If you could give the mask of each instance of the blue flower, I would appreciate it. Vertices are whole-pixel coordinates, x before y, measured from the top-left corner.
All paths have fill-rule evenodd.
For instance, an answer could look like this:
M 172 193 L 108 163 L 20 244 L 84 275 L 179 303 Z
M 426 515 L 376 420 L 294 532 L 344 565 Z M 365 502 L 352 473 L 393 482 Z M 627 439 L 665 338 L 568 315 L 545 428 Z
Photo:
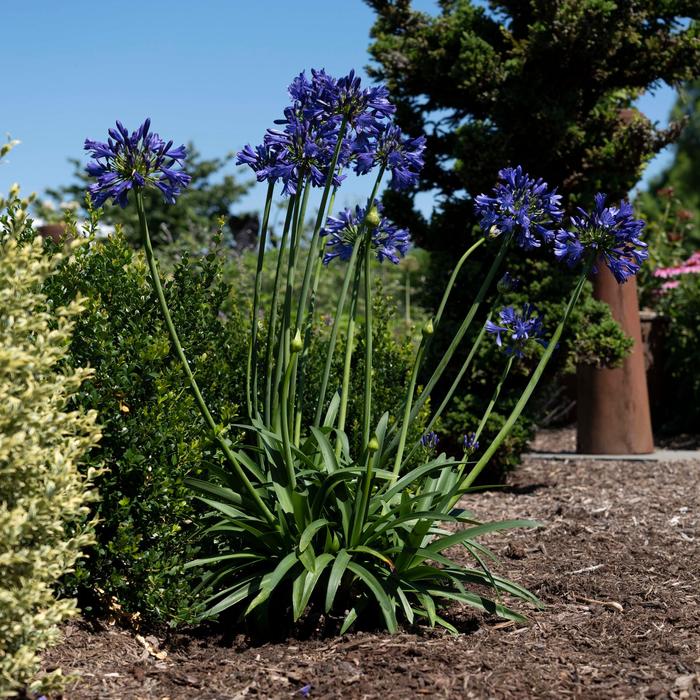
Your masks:
M 360 79 L 352 69 L 349 74 L 339 79 L 335 84 L 333 90 L 329 89 L 331 112 L 345 117 L 351 126 L 361 132 L 368 132 L 373 133 L 383 128 L 383 121 L 393 115 L 396 108 L 389 100 L 389 93 L 387 88 L 383 85 L 362 88 Z
M 476 451 L 479 447 L 479 443 L 476 437 L 476 433 L 470 432 L 463 436 L 463 447 L 465 452 L 470 454 Z
M 420 442 L 422 446 L 430 450 L 435 450 L 439 442 L 439 437 L 437 433 L 432 431 L 426 433 L 421 437 Z
M 480 227 L 489 236 L 496 236 L 502 233 L 513 233 L 517 244 L 525 251 L 540 247 L 542 242 L 551 243 L 555 235 L 553 228 L 562 219 L 561 196 L 554 190 L 550 191 L 547 184 L 541 178 L 536 180 L 523 173 L 521 165 L 515 168 L 505 168 L 498 172 L 500 181 L 494 189 L 492 197 L 481 193 L 475 200 L 475 210 L 480 219 Z
M 355 162 L 355 170 L 357 174 L 365 174 L 377 165 L 384 165 L 393 175 L 389 185 L 393 190 L 403 190 L 411 188 L 417 184 L 420 172 L 424 164 L 425 136 L 420 136 L 414 139 L 404 135 L 399 127 L 392 124 L 385 127 L 375 135 L 369 134 L 360 134 L 353 144 L 353 153 L 351 157 Z
M 326 265 L 336 257 L 346 261 L 350 259 L 355 243 L 366 225 L 366 209 L 356 205 L 354 212 L 347 208 L 334 217 L 328 217 L 325 226 L 320 232 L 320 236 L 327 236 L 326 249 L 323 261 Z M 377 260 L 381 262 L 388 260 L 396 265 L 400 262 L 400 258 L 405 256 L 411 244 L 409 231 L 400 228 L 386 218 L 381 217 L 378 224 L 371 231 L 371 245 L 375 248 Z M 382 210 L 382 206 L 375 201 L 375 205 L 380 215 Z
M 543 327 L 542 320 L 532 305 L 525 303 L 521 313 L 516 312 L 513 307 L 509 306 L 502 309 L 499 314 L 500 325 L 488 320 L 485 326 L 487 332 L 495 335 L 497 346 L 503 348 L 508 355 L 513 354 L 519 358 L 523 357 L 523 351 L 529 340 L 534 340 L 545 347 L 547 342 L 542 339 Z
M 93 159 L 86 167 L 88 174 L 97 178 L 97 182 L 88 188 L 94 205 L 100 208 L 109 197 L 122 207 L 126 206 L 130 189 L 157 188 L 163 195 L 166 202 L 174 204 L 182 189 L 189 185 L 191 178 L 181 169 L 186 155 L 185 146 L 173 147 L 172 140 L 166 143 L 155 133 L 150 133 L 150 119 L 146 119 L 140 127 L 131 133 L 117 120 L 115 129 L 108 129 L 109 137 L 107 143 L 85 139 L 84 149 L 90 151 Z
M 236 165 L 248 165 L 254 172 L 258 182 L 270 181 L 274 183 L 278 177 L 275 170 L 278 163 L 278 150 L 268 145 L 263 144 L 259 145 L 254 148 L 248 144 L 242 150 L 237 153 Z
M 648 257 L 647 244 L 642 241 L 640 237 L 645 224 L 643 220 L 635 219 L 632 205 L 622 200 L 618 206 L 606 206 L 606 195 L 598 192 L 594 199 L 594 208 L 590 213 L 580 208 L 578 216 L 572 216 L 568 230 L 561 229 L 556 235 L 554 245 L 554 253 L 556 257 L 572 267 L 581 259 L 587 250 L 596 251 L 603 259 L 619 283 L 623 283 L 632 275 L 637 273 L 641 265 Z
M 388 90 L 383 86 L 362 87 L 360 78 L 353 71 L 338 80 L 322 70 L 312 69 L 310 78 L 303 72 L 294 78 L 288 89 L 292 104 L 285 108 L 283 118 L 275 122 L 280 128 L 268 129 L 263 144 L 255 149 L 247 145 L 238 155 L 238 164 L 248 164 L 255 172 L 258 180 L 272 182 L 283 181 L 283 194 L 296 194 L 301 176 L 308 177 L 313 186 L 325 186 L 336 146 L 341 135 L 341 127 L 345 122 L 333 184 L 338 187 L 344 178 L 339 172 L 355 158 L 357 150 L 355 143 L 359 138 L 373 138 L 386 129 L 387 121 L 396 109 L 388 100 Z M 405 172 L 410 166 L 411 153 L 407 153 L 402 162 L 391 166 L 397 183 L 409 176 Z

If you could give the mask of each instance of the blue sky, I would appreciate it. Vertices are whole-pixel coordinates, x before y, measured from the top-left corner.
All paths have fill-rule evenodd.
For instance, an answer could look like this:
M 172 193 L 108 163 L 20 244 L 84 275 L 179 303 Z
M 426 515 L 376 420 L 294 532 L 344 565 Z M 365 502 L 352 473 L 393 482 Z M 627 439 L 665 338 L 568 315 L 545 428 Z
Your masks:
M 367 46 L 374 13 L 360 0 L 259 0 L 253 3 L 242 0 L 168 0 L 100 2 L 93 0 L 25 0 L 5 7 L 0 57 L 4 77 L 0 134 L 8 133 L 22 142 L 0 166 L 0 192 L 6 192 L 12 182 L 19 182 L 25 194 L 70 182 L 69 156 L 83 158 L 82 143 L 86 137 L 101 139 L 117 117 L 133 129 L 148 115 L 159 133 L 178 142 L 193 141 L 205 157 L 213 157 L 258 141 L 286 102 L 286 84 L 303 68 L 324 67 L 333 74 L 343 74 L 353 67 L 361 70 L 369 61 Z M 665 87 L 641 99 L 641 107 L 652 119 L 665 124 L 674 96 L 672 89 Z M 359 202 L 366 193 L 362 182 L 348 182 L 339 205 Z M 241 204 L 241 209 L 256 209 L 264 198 L 264 186 L 257 186 Z M 413 0 L 415 8 L 435 13 L 436 0 Z M 646 174 L 657 172 L 669 154 L 657 158 Z M 249 170 L 236 169 L 247 180 Z

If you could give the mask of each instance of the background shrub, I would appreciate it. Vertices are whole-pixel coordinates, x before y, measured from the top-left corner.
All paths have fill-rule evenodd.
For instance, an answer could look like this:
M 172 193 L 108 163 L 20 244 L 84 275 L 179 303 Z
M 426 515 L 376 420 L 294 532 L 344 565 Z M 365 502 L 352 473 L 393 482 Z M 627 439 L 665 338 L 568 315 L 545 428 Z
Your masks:
M 43 257 L 39 241 L 20 246 L 14 239 L 0 239 L 0 533 L 0 697 L 13 696 L 20 687 L 28 683 L 33 691 L 51 685 L 61 673 L 56 672 L 34 682 L 41 650 L 57 638 L 57 624 L 76 612 L 76 600 L 56 600 L 53 590 L 58 580 L 73 568 L 84 547 L 94 540 L 87 502 L 96 496 L 89 486 L 97 469 L 83 466 L 84 476 L 77 467 L 99 438 L 95 411 L 68 410 L 66 404 L 93 372 L 86 368 L 73 370 L 66 363 L 71 333 L 83 304 L 75 301 L 49 309 L 40 287 L 57 261 Z
M 619 365 L 633 344 L 612 317 L 609 306 L 592 298 L 592 284 L 587 283 L 569 321 L 568 332 L 564 334 L 543 381 L 512 432 L 496 454 L 483 478 L 490 482 L 497 481 L 503 473 L 519 463 L 521 454 L 534 434 L 535 424 L 553 413 L 570 417 L 572 399 L 567 386 L 573 378 L 577 364 L 613 367 Z M 528 260 L 518 251 L 513 251 L 507 270 L 519 281 L 517 287 L 500 295 L 494 290 L 483 306 L 490 308 L 498 300 L 494 313 L 504 306 L 510 305 L 521 308 L 524 303 L 533 302 L 544 320 L 545 338 L 552 333 L 563 313 L 572 283 L 571 277 L 531 250 Z M 491 337 L 485 337 L 438 429 L 442 437 L 454 451 L 460 448 L 462 435 L 475 430 L 486 408 L 503 369 L 505 357 Z M 458 280 L 426 362 L 428 373 L 441 356 L 471 302 L 480 283 L 483 272 L 490 260 L 467 262 Z M 533 343 L 528 349 L 526 358 L 514 365 L 494 412 L 486 425 L 481 443 L 486 444 L 495 436 L 515 404 L 542 352 L 541 346 Z M 486 311 L 481 310 L 433 394 L 433 405 L 438 405 L 453 381 L 484 322 Z M 437 308 L 439 301 L 435 290 L 443 287 L 454 262 L 441 254 L 432 252 L 429 276 L 440 281 L 424 288 L 421 300 L 425 306 Z M 556 402 L 549 400 L 556 395 Z
M 700 421 L 700 372 L 698 368 L 698 348 L 700 348 L 700 275 L 688 274 L 680 277 L 680 284 L 663 296 L 659 304 L 662 311 L 668 318 L 668 324 L 665 330 L 664 350 L 666 357 L 664 376 L 665 381 L 664 394 L 668 400 L 664 403 L 665 415 L 661 416 L 665 429 L 671 432 L 686 431 L 697 432 Z

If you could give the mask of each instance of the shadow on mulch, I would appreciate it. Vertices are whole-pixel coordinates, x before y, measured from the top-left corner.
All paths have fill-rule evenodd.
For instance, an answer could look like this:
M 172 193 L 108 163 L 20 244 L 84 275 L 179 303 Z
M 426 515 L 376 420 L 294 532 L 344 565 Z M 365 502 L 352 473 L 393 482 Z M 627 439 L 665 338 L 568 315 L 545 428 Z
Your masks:
M 63 697 L 73 700 L 185 699 L 301 698 L 446 698 L 700 698 L 700 469 L 696 463 L 564 462 L 529 462 L 509 477 L 506 488 L 469 495 L 462 504 L 483 520 L 529 517 L 545 523 L 542 528 L 493 534 L 483 541 L 503 558 L 496 571 L 534 591 L 547 606 L 541 611 L 515 606 L 529 615 L 532 624 L 521 626 L 458 609 L 451 611 L 465 633 L 455 636 L 424 628 L 396 634 L 358 632 L 341 637 L 294 639 L 253 646 L 243 637 L 234 637 L 229 645 L 211 631 L 174 635 L 166 641 L 143 632 L 144 637 L 107 625 L 96 631 L 80 620 L 66 626 L 63 643 L 45 653 L 44 666 L 77 675 Z

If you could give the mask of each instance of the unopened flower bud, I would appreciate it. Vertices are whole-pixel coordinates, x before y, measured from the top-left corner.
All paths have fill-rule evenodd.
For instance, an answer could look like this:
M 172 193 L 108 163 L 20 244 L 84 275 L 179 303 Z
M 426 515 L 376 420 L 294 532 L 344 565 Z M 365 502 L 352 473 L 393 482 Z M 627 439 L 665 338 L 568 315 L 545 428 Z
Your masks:
M 290 344 L 290 349 L 292 353 L 296 353 L 300 352 L 303 348 L 303 343 L 301 334 L 299 329 L 297 330 L 295 335 Z
M 434 327 L 432 318 L 422 327 L 422 334 L 424 338 L 426 338 L 433 335 L 434 331 Z
M 13 183 L 9 191 L 10 197 L 14 198 L 18 196 L 20 189 L 20 187 L 18 183 Z
M 367 214 L 366 218 L 366 222 L 368 226 L 372 228 L 375 228 L 380 225 L 381 217 L 377 207 L 373 206 Z
M 372 452 L 370 453 L 376 452 L 379 448 L 379 443 L 376 436 L 373 436 L 369 441 L 367 447 L 368 452 Z
M 490 228 L 488 232 L 488 237 L 491 238 L 495 238 L 499 236 L 502 232 L 495 224 L 490 227 Z
M 502 294 L 516 289 L 519 286 L 520 280 L 512 276 L 507 271 L 497 283 L 497 291 Z

